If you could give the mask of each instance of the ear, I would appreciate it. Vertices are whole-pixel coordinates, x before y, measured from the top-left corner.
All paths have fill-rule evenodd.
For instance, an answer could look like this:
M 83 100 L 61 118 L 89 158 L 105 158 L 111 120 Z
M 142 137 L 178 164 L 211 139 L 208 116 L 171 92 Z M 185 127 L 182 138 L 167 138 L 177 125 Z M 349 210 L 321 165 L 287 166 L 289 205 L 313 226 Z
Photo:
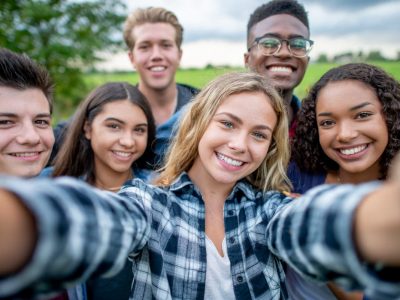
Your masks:
M 248 65 L 250 53 L 249 52 L 245 52 L 247 53 L 244 53 L 244 64 L 246 68 L 249 68 L 249 65 Z
M 183 53 L 183 50 L 181 49 L 179 49 L 179 63 L 181 61 Z
M 89 140 L 91 139 L 91 127 L 89 123 L 87 122 L 89 121 L 85 121 L 83 128 L 84 133 L 85 137 Z
M 134 55 L 131 49 L 128 53 L 128 56 L 131 63 L 134 68 L 136 69 L 135 64 L 135 60 Z

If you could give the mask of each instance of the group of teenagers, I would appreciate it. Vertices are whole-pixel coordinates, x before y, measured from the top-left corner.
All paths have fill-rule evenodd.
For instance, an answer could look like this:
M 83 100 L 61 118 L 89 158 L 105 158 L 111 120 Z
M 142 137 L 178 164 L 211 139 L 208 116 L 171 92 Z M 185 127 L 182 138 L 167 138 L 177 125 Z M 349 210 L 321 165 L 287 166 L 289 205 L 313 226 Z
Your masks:
M 180 61 L 183 29 L 173 12 L 157 7 L 137 9 L 125 20 L 124 35 L 130 61 L 140 76 L 136 86 L 123 82 L 106 83 L 94 89 L 82 102 L 72 117 L 52 128 L 52 83 L 46 70 L 24 55 L 0 48 L 0 241 L 0 299 L 225 299 L 400 299 L 400 159 L 395 157 L 400 148 L 400 83 L 380 68 L 366 63 L 345 64 L 329 70 L 310 89 L 302 102 L 292 93 L 306 72 L 312 45 L 307 14 L 303 6 L 295 0 L 272 0 L 258 7 L 249 18 L 247 33 L 247 51 L 243 57 L 248 71 L 223 74 L 199 90 L 176 82 L 174 77 Z

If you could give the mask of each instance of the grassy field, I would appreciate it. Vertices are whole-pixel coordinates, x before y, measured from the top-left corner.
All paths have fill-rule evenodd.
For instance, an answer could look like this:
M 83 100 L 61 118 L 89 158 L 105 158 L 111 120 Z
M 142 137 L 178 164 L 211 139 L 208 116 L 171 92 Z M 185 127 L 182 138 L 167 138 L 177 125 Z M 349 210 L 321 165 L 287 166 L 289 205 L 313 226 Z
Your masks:
M 186 83 L 194 86 L 200 88 L 202 87 L 213 78 L 230 71 L 239 71 L 245 69 L 239 68 L 211 68 L 209 69 L 182 69 L 177 71 L 177 82 Z M 310 87 L 329 69 L 337 65 L 338 64 L 324 63 L 311 63 L 300 86 L 296 89 L 295 93 L 301 98 L 305 96 Z M 85 77 L 85 81 L 90 88 L 93 88 L 103 83 L 110 81 L 125 81 L 135 84 L 138 80 L 138 75 L 133 72 L 125 72 L 121 73 L 99 73 L 87 74 Z M 377 62 L 373 64 L 381 67 L 393 76 L 400 81 L 400 62 Z

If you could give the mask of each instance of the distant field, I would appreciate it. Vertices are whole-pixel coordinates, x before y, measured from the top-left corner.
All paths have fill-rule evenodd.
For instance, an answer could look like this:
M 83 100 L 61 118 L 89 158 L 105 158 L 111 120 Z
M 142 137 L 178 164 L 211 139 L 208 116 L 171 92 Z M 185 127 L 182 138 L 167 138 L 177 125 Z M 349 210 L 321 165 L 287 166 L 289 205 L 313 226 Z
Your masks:
M 215 77 L 230 71 L 239 71 L 245 69 L 239 68 L 211 68 L 209 69 L 186 69 L 178 70 L 177 75 L 177 82 L 186 83 L 194 86 L 200 88 Z M 337 65 L 338 64 L 324 63 L 311 63 L 309 66 L 305 76 L 300 86 L 296 89 L 295 93 L 301 98 L 303 98 L 312 85 L 314 83 L 329 69 Z M 85 77 L 85 82 L 92 88 L 109 81 L 126 81 L 134 84 L 138 82 L 138 75 L 133 72 L 122 73 L 99 73 L 87 74 Z M 397 79 L 400 80 L 400 62 L 378 62 L 373 64 L 380 66 Z

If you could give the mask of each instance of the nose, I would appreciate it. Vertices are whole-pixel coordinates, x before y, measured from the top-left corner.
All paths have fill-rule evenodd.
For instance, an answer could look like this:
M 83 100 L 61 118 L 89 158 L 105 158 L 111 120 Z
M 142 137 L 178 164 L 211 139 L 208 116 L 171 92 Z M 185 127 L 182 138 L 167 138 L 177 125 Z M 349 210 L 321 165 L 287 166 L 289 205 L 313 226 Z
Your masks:
M 281 45 L 279 49 L 274 55 L 274 56 L 279 57 L 288 57 L 292 56 L 290 51 L 289 48 L 289 42 L 285 40 L 281 40 Z
M 123 133 L 119 140 L 119 143 L 123 146 L 127 148 L 133 147 L 135 143 L 135 140 L 132 133 L 127 131 Z
M 357 131 L 353 125 L 348 122 L 342 122 L 339 126 L 337 135 L 336 139 L 340 142 L 348 142 L 357 137 Z
M 235 152 L 239 153 L 243 153 L 246 151 L 247 147 L 247 134 L 243 133 L 236 135 L 232 135 L 232 136 L 228 144 L 228 147 Z
M 38 129 L 30 122 L 25 124 L 21 127 L 21 128 L 16 138 L 16 140 L 19 144 L 36 145 L 40 143 L 40 136 L 38 132 Z
M 156 45 L 152 47 L 151 58 L 151 59 L 155 60 L 156 59 L 161 59 L 162 55 L 161 54 L 161 50 L 159 46 L 157 45 Z

